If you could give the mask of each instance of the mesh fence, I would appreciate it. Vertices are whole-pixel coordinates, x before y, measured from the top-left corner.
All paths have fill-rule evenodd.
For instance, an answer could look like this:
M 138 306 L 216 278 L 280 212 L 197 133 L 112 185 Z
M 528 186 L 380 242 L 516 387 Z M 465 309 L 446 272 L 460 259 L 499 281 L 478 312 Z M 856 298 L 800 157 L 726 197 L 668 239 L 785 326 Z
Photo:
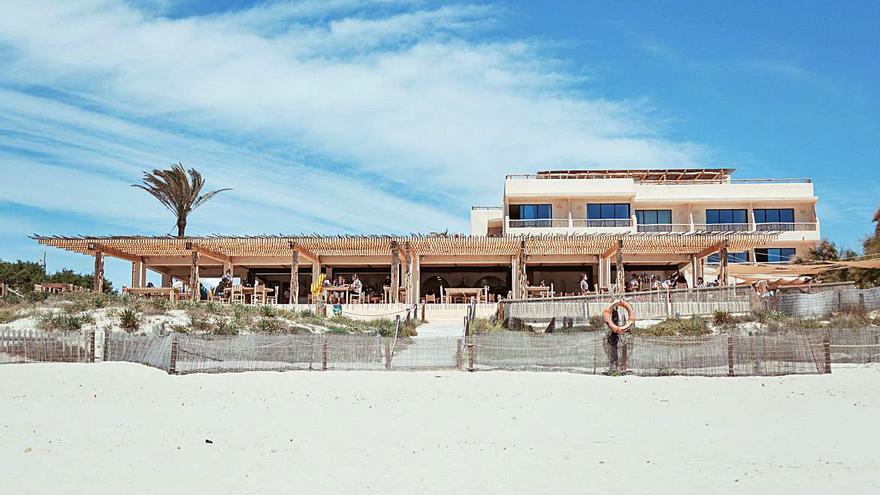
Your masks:
M 604 332 L 541 335 L 523 332 L 499 332 L 495 334 L 475 335 L 473 348 L 475 369 L 532 370 L 561 370 L 590 373 L 621 371 L 644 376 L 673 375 L 722 376 L 760 376 L 790 374 L 816 374 L 825 372 L 824 333 L 810 335 L 758 336 L 652 337 L 630 336 L 623 337 L 615 344 L 607 338 Z
M 0 334 L 0 364 L 43 362 L 94 362 L 94 334 L 79 332 L 47 332 L 2 330 Z
M 875 328 L 869 329 L 835 329 L 831 331 L 831 340 L 830 347 L 831 359 L 833 363 L 844 363 L 859 364 L 880 363 L 880 329 Z
M 139 363 L 165 370 L 169 369 L 170 363 L 171 336 L 146 336 L 130 335 L 122 333 L 105 333 L 103 344 L 103 361 L 122 361 Z
M 857 310 L 872 311 L 880 309 L 880 287 L 868 289 L 858 289 L 853 286 L 837 286 L 830 290 L 812 293 L 787 292 L 779 294 L 774 300 L 767 302 L 767 309 L 773 309 L 791 316 L 823 316 L 833 312 L 844 310 Z
M 686 317 L 695 315 L 708 316 L 717 311 L 732 313 L 742 313 L 752 311 L 754 302 L 754 292 L 748 287 L 726 287 L 722 288 L 676 289 L 626 293 L 625 298 L 632 306 L 637 318 L 655 320 L 679 316 Z M 530 324 L 539 325 L 546 324 L 553 320 L 557 326 L 576 328 L 587 325 L 591 317 L 599 316 L 617 296 L 608 293 L 574 297 L 502 301 L 504 315 L 515 329 L 520 324 Z

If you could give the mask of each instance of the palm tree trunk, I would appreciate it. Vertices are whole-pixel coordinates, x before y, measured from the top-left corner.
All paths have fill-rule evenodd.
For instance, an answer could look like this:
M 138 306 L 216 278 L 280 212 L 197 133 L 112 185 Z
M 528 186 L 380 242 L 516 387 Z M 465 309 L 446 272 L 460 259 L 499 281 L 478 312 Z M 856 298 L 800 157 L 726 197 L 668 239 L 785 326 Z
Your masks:
M 178 233 L 176 237 L 181 238 L 185 237 L 185 232 L 186 226 L 187 224 L 186 219 L 178 219 L 177 224 Z

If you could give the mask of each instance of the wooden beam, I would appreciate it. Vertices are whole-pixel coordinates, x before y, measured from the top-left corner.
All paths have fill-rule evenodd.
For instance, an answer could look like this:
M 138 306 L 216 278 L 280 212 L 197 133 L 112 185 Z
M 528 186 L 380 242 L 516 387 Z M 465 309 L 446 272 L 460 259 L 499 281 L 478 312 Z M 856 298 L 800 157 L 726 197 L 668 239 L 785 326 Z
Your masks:
M 729 246 L 728 241 L 724 240 L 720 252 L 720 261 L 719 286 L 726 286 L 729 284 L 728 255 Z
M 399 303 L 400 272 L 400 261 L 398 245 L 396 241 L 392 241 L 391 246 L 391 272 L 390 303 Z
M 225 263 L 231 263 L 231 258 L 229 255 L 216 251 L 207 248 L 191 242 L 188 242 L 186 246 L 187 250 L 193 251 L 197 251 L 201 256 Z
M 616 254 L 618 249 L 618 243 L 615 242 L 609 249 L 604 252 L 601 256 L 604 259 L 608 259 L 612 256 Z
M 89 243 L 87 247 L 88 251 L 96 252 L 100 251 L 105 256 L 109 256 L 135 263 L 143 261 L 143 258 L 101 244 L 93 243 Z
M 625 272 L 623 264 L 623 239 L 618 239 L 615 253 L 616 257 L 615 261 L 616 271 L 616 277 L 617 291 L 621 293 L 625 293 L 625 287 L 626 283 L 625 276 Z
M 294 304 L 298 303 L 299 287 L 298 277 L 299 271 L 299 252 L 293 251 L 291 255 L 290 287 L 289 291 L 290 293 L 288 304 Z
M 93 291 L 97 293 L 103 292 L 104 266 L 104 255 L 102 251 L 96 251 L 94 254 L 95 259 L 95 263 L 93 279 Z
M 305 259 L 314 263 L 318 263 L 319 259 L 318 255 L 317 255 L 308 249 L 296 243 L 291 241 L 289 244 L 290 249 L 295 251 L 299 253 Z
M 199 265 L 200 254 L 198 250 L 192 250 L 192 259 L 189 285 L 191 292 L 191 299 L 194 301 L 199 301 L 200 299 Z
M 695 254 L 695 256 L 698 260 L 704 258 L 721 250 L 721 248 L 729 241 L 725 240 L 722 240 L 703 250 Z

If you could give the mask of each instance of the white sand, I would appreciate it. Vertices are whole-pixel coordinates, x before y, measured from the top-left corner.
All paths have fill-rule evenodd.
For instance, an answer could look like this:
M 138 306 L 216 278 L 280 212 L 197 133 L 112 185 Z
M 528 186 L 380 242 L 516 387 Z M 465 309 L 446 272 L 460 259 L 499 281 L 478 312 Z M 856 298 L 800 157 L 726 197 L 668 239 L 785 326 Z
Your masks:
M 836 369 L 834 375 L 772 378 L 615 378 L 553 373 L 509 373 L 303 372 L 173 376 L 135 364 L 112 363 L 89 365 L 0 365 L 0 493 L 248 494 L 253 493 L 507 494 L 620 493 L 772 493 L 863 494 L 880 493 L 880 367 Z

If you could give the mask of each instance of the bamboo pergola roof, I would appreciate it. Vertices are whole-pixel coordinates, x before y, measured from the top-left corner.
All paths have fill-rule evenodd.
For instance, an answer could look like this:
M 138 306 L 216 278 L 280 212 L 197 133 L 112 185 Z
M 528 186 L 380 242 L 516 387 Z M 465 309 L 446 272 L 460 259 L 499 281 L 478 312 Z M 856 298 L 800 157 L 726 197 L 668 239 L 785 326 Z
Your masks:
M 600 255 L 617 246 L 618 240 L 623 240 L 622 252 L 629 254 L 694 254 L 718 247 L 726 241 L 731 251 L 742 251 L 761 246 L 778 238 L 776 232 L 691 232 L 687 233 L 616 233 L 498 237 L 451 235 L 412 235 L 406 236 L 372 235 L 311 236 L 297 235 L 229 236 L 218 235 L 180 238 L 165 236 L 31 236 L 41 244 L 89 256 L 99 251 L 106 255 L 127 259 L 164 256 L 189 256 L 195 249 L 218 256 L 239 257 L 271 257 L 288 256 L 296 250 L 307 257 L 346 256 L 386 256 L 396 249 L 419 255 L 450 256 L 515 256 L 522 248 L 528 255 Z
M 688 181 L 717 181 L 729 179 L 735 169 L 729 168 L 705 168 L 703 169 L 634 169 L 592 170 L 557 170 L 541 171 L 537 173 L 537 178 L 590 179 L 632 178 L 637 181 L 658 181 L 665 182 Z

